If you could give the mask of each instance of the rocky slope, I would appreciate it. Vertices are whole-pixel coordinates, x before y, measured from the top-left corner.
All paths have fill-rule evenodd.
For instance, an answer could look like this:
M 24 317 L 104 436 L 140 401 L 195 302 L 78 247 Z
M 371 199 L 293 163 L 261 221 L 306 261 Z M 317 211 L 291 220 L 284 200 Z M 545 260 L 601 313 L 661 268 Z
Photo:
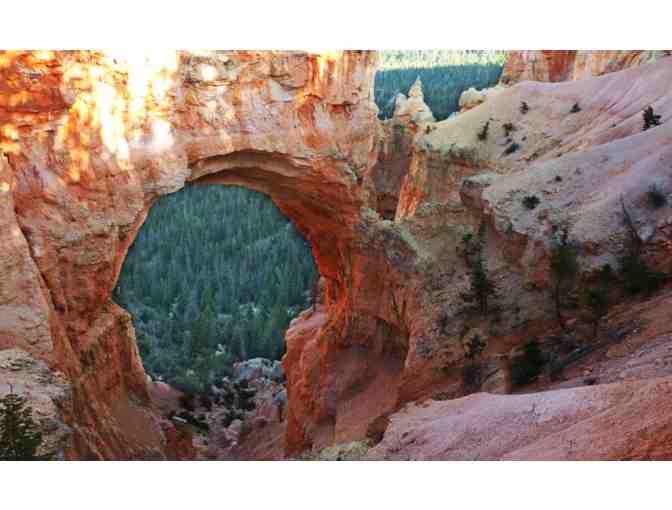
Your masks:
M 437 262 L 432 277 L 434 288 L 425 293 L 424 318 L 434 321 L 433 333 L 418 337 L 406 361 L 406 373 L 417 367 L 413 384 L 427 387 L 433 375 L 451 395 L 459 394 L 459 381 L 449 384 L 450 374 L 457 380 L 465 343 L 476 334 L 487 343 L 486 356 L 493 368 L 526 339 L 553 326 L 553 301 L 551 297 L 550 243 L 556 229 L 566 228 L 579 246 L 580 287 L 594 280 L 594 273 L 607 262 L 616 268 L 627 235 L 620 203 L 623 197 L 645 242 L 644 255 L 655 268 L 670 273 L 670 208 L 650 208 L 645 196 L 652 183 L 661 186 L 665 195 L 672 191 L 669 170 L 669 123 L 642 133 L 642 110 L 652 104 L 665 119 L 671 115 L 672 99 L 665 85 L 672 75 L 669 57 L 649 66 L 636 67 L 594 79 L 554 84 L 523 82 L 502 92 L 478 107 L 435 125 L 435 129 L 420 138 L 402 187 L 396 217 L 398 223 L 432 241 L 427 244 Z M 486 226 L 486 258 L 492 277 L 500 289 L 499 312 L 490 320 L 463 313 L 460 296 L 467 283 L 462 237 L 475 231 L 480 223 Z M 539 205 L 529 210 L 522 201 L 527 195 L 539 198 Z M 479 141 L 478 134 L 489 121 L 488 138 Z M 525 114 L 519 110 L 523 100 L 530 106 Z M 579 103 L 581 110 L 571 114 L 574 103 Z
M 383 440 L 364 456 L 371 460 L 413 459 L 472 460 L 533 460 L 548 459 L 571 460 L 669 460 L 672 454 L 672 438 L 669 433 L 670 415 L 669 393 L 672 382 L 672 331 L 668 316 L 672 305 L 672 291 L 668 290 L 653 298 L 630 300 L 609 313 L 597 338 L 598 348 L 566 368 L 563 381 L 553 381 L 544 376 L 515 395 L 474 394 L 452 401 L 427 400 L 421 403 L 411 404 L 392 416 Z
M 580 246 L 578 290 L 588 285 L 605 262 L 615 264 L 629 232 L 622 219 L 621 195 L 644 242 L 644 259 L 659 271 L 671 272 L 671 207 L 651 208 L 645 195 L 652 183 L 670 195 L 672 61 L 668 58 L 594 78 L 559 83 L 523 82 L 486 97 L 480 105 L 436 124 L 422 107 L 419 86 L 387 125 L 378 125 L 371 89 L 376 55 L 365 51 L 318 55 L 282 52 L 157 53 L 141 59 L 95 52 L 7 52 L 0 54 L 0 181 L 2 234 L 0 277 L 0 345 L 18 347 L 63 373 L 72 389 L 72 411 L 62 415 L 73 432 L 68 458 L 173 458 L 189 454 L 179 433 L 162 423 L 154 410 L 128 314 L 109 299 L 125 254 L 154 200 L 187 184 L 239 184 L 268 193 L 311 243 L 325 289 L 324 303 L 294 320 L 287 334 L 286 372 L 288 397 L 285 451 L 291 454 L 384 433 L 386 420 L 408 400 L 457 398 L 473 391 L 462 378 L 467 346 L 476 336 L 484 342 L 482 391 L 508 393 L 510 361 L 531 336 L 556 334 L 549 266 L 552 232 L 565 227 Z M 484 224 L 486 265 L 500 289 L 492 315 L 480 316 L 460 298 L 469 285 L 465 236 L 473 235 Z M 477 397 L 429 405 L 441 428 L 451 427 L 452 410 L 476 402 L 515 402 L 503 415 L 523 413 L 532 400 L 544 406 L 552 397 Z M 585 403 L 571 408 L 548 402 L 548 417 L 573 416 L 576 421 L 602 408 Z M 526 63 L 508 81 L 525 76 L 564 76 L 568 55 L 542 75 Z M 578 343 L 591 343 L 580 309 L 566 311 Z M 603 402 L 632 402 L 620 398 L 624 391 L 646 392 L 648 387 L 603 388 Z M 642 133 L 642 110 L 652 104 L 663 124 Z M 644 62 L 634 53 L 615 67 Z M 532 210 L 523 205 L 528 194 L 540 199 Z M 496 458 L 510 450 L 483 449 Z M 562 389 L 583 400 L 585 391 Z
M 672 438 L 669 427 L 671 408 L 668 397 L 672 387 L 672 379 L 666 378 L 518 395 L 473 394 L 456 400 L 428 402 L 424 405 L 414 404 L 394 416 L 382 442 L 367 453 L 366 460 L 669 460 L 672 452 Z

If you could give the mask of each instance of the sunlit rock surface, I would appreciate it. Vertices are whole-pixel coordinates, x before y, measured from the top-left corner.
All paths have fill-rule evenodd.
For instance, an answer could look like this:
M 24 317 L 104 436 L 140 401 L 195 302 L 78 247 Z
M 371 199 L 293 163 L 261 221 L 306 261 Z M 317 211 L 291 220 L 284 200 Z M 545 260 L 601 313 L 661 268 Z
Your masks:
M 269 194 L 310 242 L 324 285 L 324 300 L 293 321 L 286 337 L 287 416 L 286 449 L 289 454 L 364 438 L 403 403 L 415 399 L 460 397 L 469 392 L 462 378 L 466 344 L 477 335 L 487 343 L 482 356 L 487 392 L 508 392 L 507 360 L 532 335 L 546 335 L 555 327 L 548 267 L 552 227 L 565 224 L 582 244 L 580 287 L 589 282 L 595 269 L 617 257 L 627 232 L 620 216 L 620 196 L 628 203 L 638 227 L 646 230 L 645 258 L 657 269 L 672 272 L 670 208 L 650 210 L 643 195 L 654 180 L 669 194 L 672 65 L 669 57 L 595 78 L 557 83 L 524 82 L 513 86 L 465 112 L 435 124 L 420 105 L 421 94 L 412 95 L 421 117 L 409 113 L 397 152 L 382 148 L 396 137 L 377 122 L 372 90 L 375 55 L 369 52 L 237 52 L 162 52 L 140 56 L 94 52 L 5 52 L 0 54 L 0 219 L 2 223 L 0 251 L 0 348 L 19 347 L 64 374 L 72 389 L 73 412 L 64 418 L 74 434 L 68 458 L 176 458 L 190 450 L 168 433 L 154 410 L 129 315 L 109 298 L 127 251 L 154 200 L 191 182 L 243 185 Z M 460 297 L 469 285 L 462 238 L 486 226 L 488 267 L 500 290 L 497 315 L 483 318 L 468 311 Z M 400 184 L 385 189 L 376 163 L 378 151 L 399 160 L 393 176 Z M 653 104 L 663 124 L 642 133 L 642 110 Z M 568 56 L 561 57 L 544 76 L 564 76 Z M 522 207 L 522 199 L 530 193 L 541 199 L 534 211 Z M 530 106 L 527 114 L 519 111 L 522 100 Z M 485 139 L 476 135 L 490 122 Z
M 367 173 L 376 157 L 372 141 L 377 112 L 372 100 L 372 83 L 376 56 L 370 52 L 334 52 L 317 55 L 299 52 L 181 52 L 125 53 L 47 52 L 0 52 L 0 181 L 2 229 L 0 299 L 0 326 L 2 347 L 19 346 L 64 372 L 72 384 L 75 404 L 71 424 L 76 439 L 71 458 L 141 458 L 162 448 L 162 433 L 141 408 L 148 399 L 147 385 L 128 314 L 110 300 L 126 252 L 155 199 L 194 180 L 243 185 L 269 194 L 311 242 L 322 274 L 326 277 L 330 314 L 334 323 L 344 323 L 344 304 L 353 301 L 349 275 L 358 264 L 354 242 L 361 224 L 367 207 L 376 207 Z
M 466 90 L 460 95 L 459 104 L 460 112 L 464 112 L 477 106 L 484 102 L 490 97 L 504 90 L 504 86 L 498 85 L 497 86 L 479 90 L 472 87 Z
M 652 62 L 660 58 L 671 54 L 671 50 L 597 50 L 593 51 L 561 50 L 533 50 L 531 51 L 511 51 L 504 67 L 500 81 L 504 84 L 509 84 L 526 80 L 554 82 L 583 79 L 601 75 Z
M 385 219 L 394 219 L 396 213 L 402 181 L 408 172 L 416 136 L 420 133 L 434 128 L 435 119 L 431 111 L 424 101 L 421 82 L 419 77 L 410 89 L 408 98 L 402 94 L 398 94 L 394 113 L 391 119 L 381 121 L 376 135 L 376 141 L 378 148 L 378 158 L 371 174 L 376 193 L 377 203 L 377 212 Z

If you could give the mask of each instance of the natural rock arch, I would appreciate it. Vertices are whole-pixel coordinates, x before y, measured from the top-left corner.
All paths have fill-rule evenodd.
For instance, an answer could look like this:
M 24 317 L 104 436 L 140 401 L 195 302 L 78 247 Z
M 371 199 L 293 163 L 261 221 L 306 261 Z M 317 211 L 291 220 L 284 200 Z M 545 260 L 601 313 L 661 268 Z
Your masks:
M 288 452 L 364 437 L 370 424 L 405 401 L 432 396 L 442 399 L 463 395 L 464 342 L 475 335 L 485 339 L 483 391 L 506 392 L 505 359 L 531 336 L 548 332 L 551 314 L 548 268 L 550 223 L 571 222 L 575 237 L 587 247 L 580 263 L 586 276 L 621 253 L 624 230 L 619 196 L 623 196 L 650 235 L 645 253 L 653 268 L 671 273 L 669 210 L 646 211 L 640 199 L 651 182 L 669 182 L 670 123 L 641 132 L 641 111 L 652 103 L 665 120 L 672 110 L 670 58 L 596 78 L 563 83 L 522 82 L 491 97 L 476 108 L 421 130 L 407 129 L 408 164 L 395 165 L 399 154 L 385 154 L 392 164 L 373 169 L 377 150 L 390 145 L 385 126 L 378 125 L 371 91 L 376 55 L 368 53 L 237 52 L 161 53 L 141 58 L 97 52 L 3 52 L 0 60 L 0 350 L 26 352 L 65 374 L 71 396 L 59 381 L 54 386 L 62 416 L 75 432 L 66 452 L 69 458 L 184 458 L 184 446 L 170 424 L 159 421 L 148 406 L 147 381 L 136 349 L 130 317 L 109 299 L 125 255 L 154 200 L 191 182 L 238 184 L 268 193 L 312 244 L 318 268 L 327 281 L 325 310 L 298 318 L 288 331 L 285 364 L 289 385 Z M 487 228 L 488 265 L 502 289 L 501 321 L 469 316 L 460 298 L 468 281 L 460 243 L 483 222 Z M 513 120 L 522 147 L 507 155 L 495 135 L 479 142 L 473 134 L 490 118 L 498 119 L 497 131 Z M 376 207 L 382 181 L 392 172 L 398 184 L 388 189 L 390 206 Z M 545 197 L 534 213 L 522 209 L 516 197 L 532 193 Z M 524 116 L 518 111 L 521 100 L 533 106 Z M 569 114 L 578 97 L 582 99 L 580 113 Z M 376 209 L 395 220 L 382 220 Z
M 361 428 L 397 403 L 394 390 L 404 362 L 409 337 L 402 304 L 407 299 L 383 281 L 401 278 L 380 245 L 397 245 L 396 251 L 409 249 L 404 240 L 375 216 L 375 194 L 368 174 L 375 160 L 376 110 L 371 97 L 376 54 L 367 51 L 319 55 L 296 52 L 164 53 L 140 59 L 97 52 L 5 52 L 0 70 L 10 90 L 2 90 L 2 193 L 9 198 L 1 216 L 11 241 L 2 249 L 13 261 L 12 274 L 1 283 L 3 297 L 13 293 L 20 299 L 0 299 L 3 338 L 64 372 L 72 384 L 72 398 L 63 404 L 63 415 L 74 431 L 74 447 L 67 452 L 73 458 L 163 457 L 169 449 L 155 416 L 144 406 L 149 394 L 128 314 L 112 302 L 111 296 L 126 253 L 153 202 L 161 195 L 180 189 L 187 182 L 236 184 L 267 193 L 310 241 L 320 274 L 326 278 L 326 310 L 306 334 L 299 319 L 290 332 L 287 360 L 290 406 L 288 450 L 297 450 L 313 442 L 364 434 Z M 370 387 L 383 384 L 373 401 L 352 411 L 338 408 Z M 364 276 L 371 270 L 379 273 L 372 286 Z M 353 413 L 365 413 L 342 427 L 340 423 Z M 392 353 L 388 364 L 377 362 L 384 353 Z M 334 366 L 346 367 L 336 376 Z

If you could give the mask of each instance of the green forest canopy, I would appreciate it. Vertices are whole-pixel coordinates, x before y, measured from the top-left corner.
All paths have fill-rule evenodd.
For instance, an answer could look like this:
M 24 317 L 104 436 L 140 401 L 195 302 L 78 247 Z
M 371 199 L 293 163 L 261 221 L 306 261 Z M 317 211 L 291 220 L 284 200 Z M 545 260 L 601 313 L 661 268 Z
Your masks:
M 406 94 L 416 79 L 420 77 L 423 86 L 424 98 L 437 120 L 443 120 L 458 109 L 459 98 L 462 92 L 470 87 L 481 89 L 494 86 L 499 80 L 507 52 L 503 51 L 477 50 L 391 50 L 382 52 L 379 56 L 379 70 L 376 75 L 374 87 L 375 99 L 380 111 L 379 116 L 382 119 L 390 118 L 393 114 L 396 97 L 398 93 Z
M 267 196 L 244 189 L 220 186 L 192 187 L 162 198 L 152 209 L 127 257 L 114 296 L 115 300 L 132 313 L 142 359 L 148 372 L 183 390 L 194 392 L 206 391 L 217 378 L 229 373 L 232 362 L 259 356 L 278 360 L 284 354 L 284 334 L 291 319 L 307 306 L 307 290 L 312 288 L 316 272 L 309 245 Z

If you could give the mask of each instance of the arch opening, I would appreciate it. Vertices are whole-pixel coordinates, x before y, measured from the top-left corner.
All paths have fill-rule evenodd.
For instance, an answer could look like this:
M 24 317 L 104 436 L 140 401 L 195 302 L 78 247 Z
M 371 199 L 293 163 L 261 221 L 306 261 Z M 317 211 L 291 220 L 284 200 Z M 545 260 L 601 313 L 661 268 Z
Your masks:
M 154 204 L 128 253 L 112 297 L 132 315 L 138 345 L 145 369 L 153 379 L 160 380 L 185 393 L 205 395 L 224 377 L 231 375 L 233 363 L 254 358 L 280 360 L 285 351 L 284 336 L 290 321 L 310 305 L 317 272 L 309 244 L 267 196 L 243 187 L 215 185 L 201 186 L 189 185 L 178 192 L 162 197 Z

